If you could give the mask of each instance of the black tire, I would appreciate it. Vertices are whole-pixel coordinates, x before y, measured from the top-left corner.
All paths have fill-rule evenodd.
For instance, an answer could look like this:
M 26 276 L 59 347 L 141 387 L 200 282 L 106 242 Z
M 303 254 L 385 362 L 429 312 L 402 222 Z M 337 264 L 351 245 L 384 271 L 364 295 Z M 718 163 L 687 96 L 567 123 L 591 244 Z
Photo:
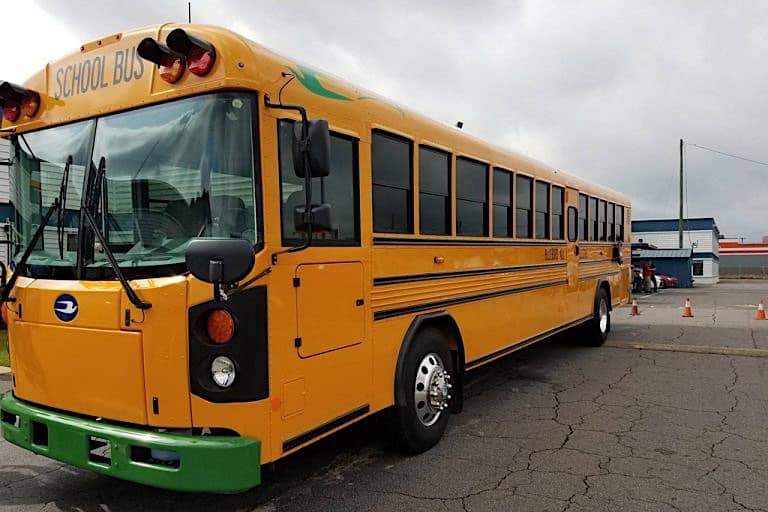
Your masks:
M 417 383 L 417 372 L 422 371 L 421 365 L 430 354 L 438 355 L 442 367 L 455 380 L 454 366 L 452 355 L 448 348 L 447 341 L 443 333 L 438 329 L 429 326 L 420 331 L 407 353 L 404 362 L 402 375 L 398 376 L 398 385 L 402 386 L 406 402 L 405 406 L 395 406 L 394 411 L 394 432 L 397 444 L 404 451 L 415 454 L 423 452 L 431 448 L 439 442 L 447 426 L 450 415 L 450 406 L 434 415 L 434 422 L 428 425 L 422 421 L 416 401 L 415 394 Z M 431 406 L 426 405 L 422 400 L 422 411 L 429 410 Z
M 658 287 L 661 289 L 667 288 L 666 287 L 665 281 L 661 280 Z
M 607 339 L 611 327 L 610 308 L 610 304 L 607 293 L 603 287 L 599 287 L 596 293 L 593 311 L 593 318 L 589 321 L 585 327 L 583 341 L 586 346 L 600 346 L 604 344 Z M 606 317 L 604 322 L 601 321 L 604 313 Z

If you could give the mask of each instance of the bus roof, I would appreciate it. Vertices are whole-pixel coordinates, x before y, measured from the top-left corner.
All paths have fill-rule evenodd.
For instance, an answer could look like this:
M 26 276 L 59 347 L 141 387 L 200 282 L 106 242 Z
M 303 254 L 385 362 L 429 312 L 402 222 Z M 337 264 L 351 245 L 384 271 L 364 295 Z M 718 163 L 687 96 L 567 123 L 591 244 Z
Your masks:
M 511 150 L 490 144 L 457 129 L 435 121 L 375 94 L 290 59 L 228 30 L 212 26 L 167 23 L 111 35 L 84 44 L 76 51 L 48 65 L 23 84 L 41 94 L 41 112 L 34 118 L 16 124 L 17 132 L 28 131 L 223 88 L 246 88 L 269 94 L 276 100 L 280 89 L 292 75 L 294 83 L 285 87 L 282 97 L 283 102 L 304 105 L 312 118 L 328 118 L 333 129 L 368 142 L 371 129 L 379 129 L 405 137 L 413 141 L 496 166 L 581 190 L 607 200 L 629 205 L 629 200 L 625 195 L 569 174 Z M 155 66 L 139 57 L 136 51 L 139 42 L 148 36 L 164 42 L 169 32 L 179 27 L 213 44 L 216 49 L 217 59 L 211 72 L 202 78 L 187 72 L 174 84 L 165 83 L 157 73 Z M 4 128 L 11 125 L 4 121 Z

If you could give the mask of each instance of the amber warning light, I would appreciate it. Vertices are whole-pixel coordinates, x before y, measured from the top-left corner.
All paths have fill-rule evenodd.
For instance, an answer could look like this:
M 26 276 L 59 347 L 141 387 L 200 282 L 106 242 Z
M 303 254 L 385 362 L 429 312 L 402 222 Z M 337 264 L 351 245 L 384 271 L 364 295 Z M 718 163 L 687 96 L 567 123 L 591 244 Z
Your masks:
M 13 122 L 17 121 L 22 113 L 28 118 L 33 118 L 38 112 L 40 105 L 40 96 L 37 92 L 9 82 L 0 82 L 0 104 L 2 104 L 3 118 L 9 122 Z
M 216 59 L 216 52 L 214 46 L 208 42 L 190 35 L 184 29 L 174 29 L 166 39 L 166 45 L 151 38 L 146 38 L 139 43 L 137 50 L 139 56 L 159 66 L 159 73 L 162 79 L 169 83 L 174 83 L 180 79 L 187 68 L 195 76 L 206 76 L 213 67 Z

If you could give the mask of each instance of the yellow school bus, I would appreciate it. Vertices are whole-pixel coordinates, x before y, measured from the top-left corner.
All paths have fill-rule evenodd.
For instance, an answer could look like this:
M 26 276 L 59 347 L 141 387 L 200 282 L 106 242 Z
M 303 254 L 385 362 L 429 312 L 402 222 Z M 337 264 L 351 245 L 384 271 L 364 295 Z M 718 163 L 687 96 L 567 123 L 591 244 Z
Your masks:
M 387 408 L 402 447 L 412 452 L 424 452 L 440 440 L 452 413 L 461 412 L 464 372 L 572 327 L 574 341 L 600 346 L 609 333 L 611 308 L 627 301 L 630 279 L 629 229 L 630 205 L 625 196 L 429 120 L 394 103 L 277 54 L 230 31 L 210 26 L 166 24 L 103 37 L 50 64 L 22 85 L 1 82 L 2 136 L 10 140 L 13 261 L 0 297 L 9 332 L 14 388 L 0 399 L 3 435 L 8 441 L 33 452 L 106 475 L 175 490 L 238 492 L 260 484 L 260 468 L 352 423 Z

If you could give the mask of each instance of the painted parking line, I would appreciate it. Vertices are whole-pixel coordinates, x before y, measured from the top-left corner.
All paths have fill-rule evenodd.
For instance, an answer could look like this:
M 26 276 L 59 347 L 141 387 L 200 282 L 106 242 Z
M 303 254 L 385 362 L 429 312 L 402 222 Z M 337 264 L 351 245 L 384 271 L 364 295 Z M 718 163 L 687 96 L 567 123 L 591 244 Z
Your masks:
M 624 349 L 679 352 L 735 356 L 754 357 L 768 357 L 768 350 L 764 349 L 710 346 L 673 344 L 638 343 L 634 342 L 609 341 L 604 344 L 605 347 Z

